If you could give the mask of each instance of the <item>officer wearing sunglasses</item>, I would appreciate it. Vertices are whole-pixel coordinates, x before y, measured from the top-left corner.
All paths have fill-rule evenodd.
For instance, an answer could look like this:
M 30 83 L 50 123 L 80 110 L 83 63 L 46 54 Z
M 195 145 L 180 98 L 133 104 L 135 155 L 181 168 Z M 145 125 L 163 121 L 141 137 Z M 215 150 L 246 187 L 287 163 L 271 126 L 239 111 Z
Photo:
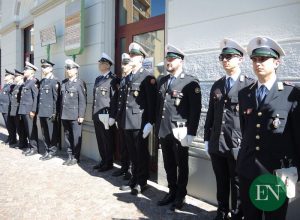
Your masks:
M 240 65 L 243 61 L 243 57 L 246 52 L 243 47 L 236 42 L 230 39 L 223 39 L 221 42 L 221 52 L 219 59 L 222 66 L 225 71 L 225 75 L 215 82 L 211 88 L 209 106 L 206 119 L 204 135 L 205 149 L 211 159 L 213 169 L 216 177 L 217 187 L 217 194 L 218 208 L 216 220 L 223 219 L 228 219 L 229 207 L 229 196 L 231 192 L 231 205 L 232 209 L 231 213 L 232 219 L 241 219 L 242 217 L 241 209 L 238 194 L 238 180 L 235 171 L 236 162 L 234 155 L 237 151 L 241 143 L 242 138 L 240 129 L 238 93 L 241 89 L 251 84 L 254 81 L 241 72 Z

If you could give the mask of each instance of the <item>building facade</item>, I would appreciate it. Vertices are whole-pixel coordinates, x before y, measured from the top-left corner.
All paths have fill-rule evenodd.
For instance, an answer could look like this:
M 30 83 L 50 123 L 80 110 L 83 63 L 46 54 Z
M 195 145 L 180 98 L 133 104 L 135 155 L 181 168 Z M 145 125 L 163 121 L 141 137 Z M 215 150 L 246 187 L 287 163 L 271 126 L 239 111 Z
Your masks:
M 80 66 L 80 77 L 87 83 L 88 105 L 83 130 L 83 137 L 82 154 L 95 160 L 99 159 L 98 149 L 91 118 L 92 90 L 94 81 L 98 74 L 98 61 L 102 51 L 115 58 L 114 72 L 119 73 L 120 57 L 122 52 L 126 52 L 129 44 L 133 40 L 141 44 L 151 56 L 144 64 L 158 75 L 155 65 L 164 60 L 164 46 L 168 43 L 175 45 L 183 50 L 187 55 L 185 61 L 185 68 L 200 79 L 203 98 L 203 112 L 200 119 L 197 139 L 190 148 L 190 176 L 188 188 L 189 194 L 215 204 L 215 180 L 210 161 L 203 151 L 203 128 L 208 102 L 210 88 L 214 81 L 225 74 L 218 62 L 219 48 L 219 43 L 224 37 L 233 38 L 245 46 L 249 40 L 258 35 L 271 37 L 279 42 L 283 47 L 287 54 L 278 70 L 278 77 L 282 79 L 296 82 L 300 82 L 300 0 L 265 0 L 241 1 L 235 0 L 227 2 L 221 0 L 207 1 L 190 0 L 186 1 L 172 0 L 84 0 L 84 34 L 83 53 L 75 57 Z M 2 0 L 0 5 L 1 11 L 1 73 L 6 69 L 23 69 L 25 60 L 29 60 L 38 66 L 41 58 L 47 58 L 47 53 L 49 53 L 51 61 L 55 63 L 54 72 L 59 79 L 64 79 L 64 60 L 69 57 L 65 55 L 65 24 L 67 0 L 14 0 L 10 1 Z M 153 167 L 157 167 L 157 182 L 166 185 L 161 153 L 151 143 L 149 145 L 153 157 L 157 157 L 154 161 Z M 50 46 L 50 51 L 47 52 L 47 47 L 41 45 L 40 31 L 52 26 L 56 29 L 56 43 Z M 250 59 L 246 58 L 242 68 L 247 74 L 253 76 Z M 291 203 L 289 213 L 290 217 L 297 212 L 296 208 L 297 200 Z M 0 74 L 2 79 L 4 74 Z

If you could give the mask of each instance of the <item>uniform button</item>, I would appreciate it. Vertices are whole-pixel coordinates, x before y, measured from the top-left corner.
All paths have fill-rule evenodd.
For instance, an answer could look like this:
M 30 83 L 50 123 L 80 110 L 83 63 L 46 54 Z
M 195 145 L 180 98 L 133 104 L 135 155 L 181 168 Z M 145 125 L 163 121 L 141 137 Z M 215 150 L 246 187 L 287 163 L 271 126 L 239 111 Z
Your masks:
M 227 99 L 225 99 L 224 102 L 227 103 Z
M 258 147 L 257 145 L 255 149 L 257 150 L 255 151 L 257 151 L 261 150 L 260 149 L 259 145 Z
M 164 100 L 164 102 L 167 102 L 167 100 Z
M 162 119 L 164 119 L 164 116 L 162 116 Z
M 127 96 L 129 97 L 129 93 Z
M 262 116 L 262 112 L 258 112 L 257 116 L 258 114 L 258 116 Z
M 256 135 L 256 139 L 259 140 L 260 138 L 260 136 L 258 135 Z
M 121 102 L 118 103 L 121 104 Z
M 225 121 L 222 121 L 222 124 L 225 124 Z
M 128 109 L 128 107 L 125 108 Z
M 226 113 L 226 110 L 224 110 L 223 113 Z
M 221 135 L 224 135 L 224 132 L 221 132 Z
M 121 94 L 119 97 L 121 98 Z
M 256 124 L 256 127 L 259 128 L 262 126 L 260 124 Z
M 164 111 L 167 109 L 163 108 L 163 112 Z
M 126 101 L 127 104 L 130 102 Z

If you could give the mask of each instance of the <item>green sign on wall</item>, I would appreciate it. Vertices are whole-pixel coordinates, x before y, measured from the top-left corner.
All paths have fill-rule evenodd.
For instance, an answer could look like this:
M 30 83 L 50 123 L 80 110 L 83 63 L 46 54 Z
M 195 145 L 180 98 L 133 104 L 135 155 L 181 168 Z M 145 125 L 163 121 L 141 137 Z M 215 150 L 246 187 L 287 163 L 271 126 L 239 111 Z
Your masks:
M 66 2 L 65 15 L 65 33 L 64 37 L 65 53 L 68 56 L 74 56 L 82 53 L 84 48 L 84 0 L 69 0 Z

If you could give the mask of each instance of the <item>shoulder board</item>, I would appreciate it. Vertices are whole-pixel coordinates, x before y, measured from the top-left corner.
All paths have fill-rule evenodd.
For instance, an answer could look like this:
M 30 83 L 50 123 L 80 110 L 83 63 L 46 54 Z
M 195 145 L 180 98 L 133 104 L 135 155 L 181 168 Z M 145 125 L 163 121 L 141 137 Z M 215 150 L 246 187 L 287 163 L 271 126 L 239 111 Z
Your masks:
M 249 88 L 250 90 L 254 88 L 253 87 L 258 83 L 256 81 L 254 82 L 253 83 L 249 85 Z
M 64 83 L 65 83 L 69 80 L 67 79 L 65 79 L 61 82 Z
M 294 85 L 293 83 L 288 81 L 284 81 L 283 84 L 287 86 L 291 86 L 295 87 L 295 83 Z

